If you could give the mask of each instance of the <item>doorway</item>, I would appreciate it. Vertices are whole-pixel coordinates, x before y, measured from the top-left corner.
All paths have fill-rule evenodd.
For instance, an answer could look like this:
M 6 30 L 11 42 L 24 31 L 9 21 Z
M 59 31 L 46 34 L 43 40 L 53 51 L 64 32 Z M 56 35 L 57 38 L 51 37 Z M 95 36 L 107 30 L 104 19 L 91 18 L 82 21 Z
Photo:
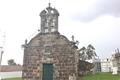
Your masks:
M 43 75 L 42 80 L 53 80 L 53 64 L 43 64 Z

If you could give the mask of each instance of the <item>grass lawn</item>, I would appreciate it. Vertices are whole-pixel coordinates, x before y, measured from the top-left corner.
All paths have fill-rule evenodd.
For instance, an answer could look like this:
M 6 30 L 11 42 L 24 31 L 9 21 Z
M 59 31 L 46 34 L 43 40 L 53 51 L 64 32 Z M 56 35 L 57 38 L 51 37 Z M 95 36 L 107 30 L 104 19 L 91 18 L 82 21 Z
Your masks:
M 80 78 L 79 80 L 120 80 L 120 75 L 112 75 L 112 73 L 98 73 L 96 74 L 90 74 L 83 77 L 81 78 L 83 79 Z M 20 78 L 11 78 L 9 79 L 3 79 L 6 80 L 23 80 Z
M 82 76 L 82 80 L 120 80 L 120 75 L 112 75 L 112 73 L 98 73 L 96 74 L 90 74 L 83 77 Z
M 9 78 L 7 79 L 2 79 L 5 80 L 23 80 L 20 78 Z

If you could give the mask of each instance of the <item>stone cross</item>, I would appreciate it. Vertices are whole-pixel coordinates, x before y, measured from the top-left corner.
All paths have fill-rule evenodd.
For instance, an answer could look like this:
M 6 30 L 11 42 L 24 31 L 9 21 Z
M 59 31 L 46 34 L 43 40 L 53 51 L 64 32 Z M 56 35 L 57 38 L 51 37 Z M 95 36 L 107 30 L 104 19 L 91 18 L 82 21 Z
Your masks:
M 28 42 L 26 38 L 25 42 L 26 43 L 22 45 L 22 48 L 26 48 L 27 46 L 27 42 Z

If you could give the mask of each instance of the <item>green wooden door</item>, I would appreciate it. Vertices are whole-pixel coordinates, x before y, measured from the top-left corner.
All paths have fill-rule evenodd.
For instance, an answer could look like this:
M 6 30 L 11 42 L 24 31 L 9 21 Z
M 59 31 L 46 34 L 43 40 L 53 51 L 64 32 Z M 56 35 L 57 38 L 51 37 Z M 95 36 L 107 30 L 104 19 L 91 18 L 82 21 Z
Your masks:
M 53 80 L 53 64 L 43 64 L 43 75 L 42 80 Z

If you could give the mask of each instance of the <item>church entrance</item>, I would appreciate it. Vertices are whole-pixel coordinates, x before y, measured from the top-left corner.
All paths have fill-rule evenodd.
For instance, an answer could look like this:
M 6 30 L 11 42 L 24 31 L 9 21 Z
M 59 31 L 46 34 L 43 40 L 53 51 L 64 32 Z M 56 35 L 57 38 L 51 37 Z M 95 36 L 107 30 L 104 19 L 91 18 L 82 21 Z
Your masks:
M 53 80 L 53 64 L 43 64 L 43 75 L 42 80 Z

